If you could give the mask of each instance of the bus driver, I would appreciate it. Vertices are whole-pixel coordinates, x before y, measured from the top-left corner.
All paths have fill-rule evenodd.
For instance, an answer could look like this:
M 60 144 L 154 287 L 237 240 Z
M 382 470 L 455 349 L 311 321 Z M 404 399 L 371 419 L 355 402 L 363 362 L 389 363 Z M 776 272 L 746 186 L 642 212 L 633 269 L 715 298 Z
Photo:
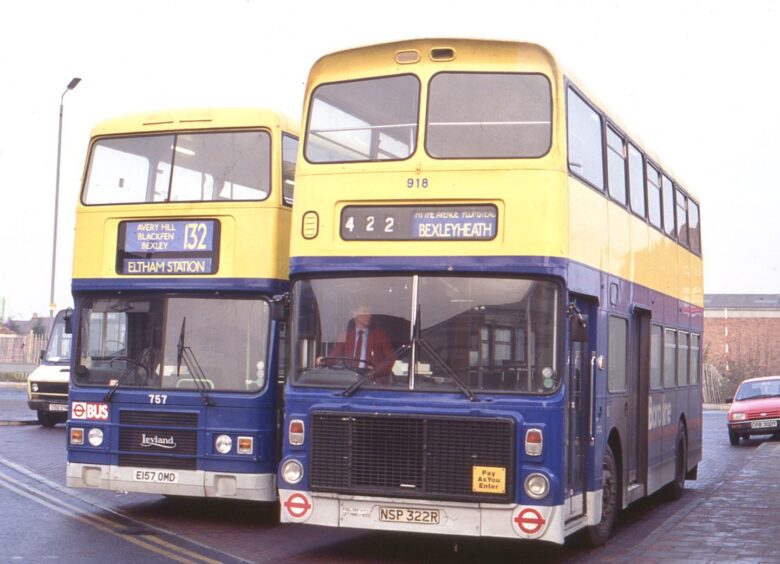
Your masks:
M 364 304 L 354 309 L 351 320 L 348 324 L 346 332 L 339 339 L 327 357 L 317 357 L 317 365 L 321 366 L 338 361 L 343 361 L 349 366 L 356 368 L 365 368 L 375 371 L 377 375 L 386 376 L 389 372 L 388 360 L 393 356 L 393 352 L 390 340 L 384 329 L 377 325 L 372 325 L 372 313 L 370 307 Z

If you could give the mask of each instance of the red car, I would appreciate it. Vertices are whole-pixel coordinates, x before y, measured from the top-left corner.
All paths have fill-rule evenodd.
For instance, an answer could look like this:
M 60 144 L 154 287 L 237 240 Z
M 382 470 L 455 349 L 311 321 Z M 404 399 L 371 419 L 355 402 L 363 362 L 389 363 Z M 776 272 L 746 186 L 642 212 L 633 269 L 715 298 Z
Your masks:
M 780 433 L 780 376 L 765 377 L 748 379 L 742 382 L 738 388 L 728 413 L 728 424 L 729 440 L 732 445 L 738 445 L 740 438 L 747 438 L 751 435 Z

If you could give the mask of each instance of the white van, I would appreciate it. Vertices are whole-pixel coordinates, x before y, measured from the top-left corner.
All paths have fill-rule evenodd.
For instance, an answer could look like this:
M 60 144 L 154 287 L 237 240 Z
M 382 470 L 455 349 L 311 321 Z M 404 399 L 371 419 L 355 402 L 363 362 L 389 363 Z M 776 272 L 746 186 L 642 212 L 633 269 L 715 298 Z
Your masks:
M 58 312 L 51 330 L 46 349 L 41 351 L 41 363 L 28 377 L 27 383 L 28 399 L 28 406 L 37 412 L 38 422 L 45 427 L 51 427 L 58 423 L 66 422 L 68 414 L 68 389 L 70 365 L 70 356 L 72 336 L 66 329 L 72 314 L 72 308 Z

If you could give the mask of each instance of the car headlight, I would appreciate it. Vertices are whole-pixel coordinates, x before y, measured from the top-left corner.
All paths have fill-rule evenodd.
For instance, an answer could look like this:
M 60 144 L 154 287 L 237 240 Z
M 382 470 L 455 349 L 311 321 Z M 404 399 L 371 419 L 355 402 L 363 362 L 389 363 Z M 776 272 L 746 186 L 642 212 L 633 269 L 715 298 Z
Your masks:
M 281 474 L 284 481 L 290 484 L 295 484 L 301 481 L 303 477 L 303 468 L 300 462 L 296 460 L 288 460 L 282 465 Z
M 98 428 L 91 428 L 88 434 L 88 441 L 91 445 L 95 447 L 100 446 L 103 442 L 104 438 L 104 434 L 102 430 Z
M 746 418 L 746 414 L 741 412 L 735 412 L 731 414 L 731 419 L 734 421 L 738 421 L 745 420 Z
M 550 486 L 549 481 L 546 476 L 538 473 L 534 473 L 529 475 L 525 480 L 524 487 L 526 494 L 533 499 L 542 499 L 548 494 Z
M 39 388 L 38 384 L 37 383 L 33 383 L 32 382 L 31 387 L 32 392 L 38 392 Z
M 222 454 L 227 454 L 231 451 L 232 447 L 232 440 L 230 436 L 226 435 L 218 435 L 215 441 L 215 447 L 218 452 Z

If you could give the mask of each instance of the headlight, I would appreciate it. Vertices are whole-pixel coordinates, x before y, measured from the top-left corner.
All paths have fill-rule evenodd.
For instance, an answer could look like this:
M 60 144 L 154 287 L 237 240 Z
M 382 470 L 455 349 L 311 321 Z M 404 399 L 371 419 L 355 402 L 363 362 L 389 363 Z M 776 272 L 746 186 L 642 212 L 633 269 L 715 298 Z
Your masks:
M 89 444 L 95 447 L 99 446 L 103 443 L 104 435 L 101 429 L 98 428 L 94 428 L 89 430 L 88 437 Z
M 290 484 L 296 484 L 303 478 L 303 466 L 296 460 L 288 460 L 282 465 L 281 474 L 284 481 Z
M 527 477 L 524 484 L 525 493 L 530 497 L 537 500 L 545 497 L 549 491 L 549 481 L 546 476 L 535 472 Z
M 746 414 L 744 413 L 739 412 L 735 412 L 731 414 L 731 419 L 734 421 L 738 421 L 745 420 L 746 418 Z
M 227 435 L 218 435 L 215 441 L 215 447 L 218 452 L 222 454 L 227 454 L 231 451 L 232 447 L 232 439 Z
M 38 392 L 39 388 L 38 384 L 37 383 L 33 383 L 32 382 L 31 387 L 32 392 Z

